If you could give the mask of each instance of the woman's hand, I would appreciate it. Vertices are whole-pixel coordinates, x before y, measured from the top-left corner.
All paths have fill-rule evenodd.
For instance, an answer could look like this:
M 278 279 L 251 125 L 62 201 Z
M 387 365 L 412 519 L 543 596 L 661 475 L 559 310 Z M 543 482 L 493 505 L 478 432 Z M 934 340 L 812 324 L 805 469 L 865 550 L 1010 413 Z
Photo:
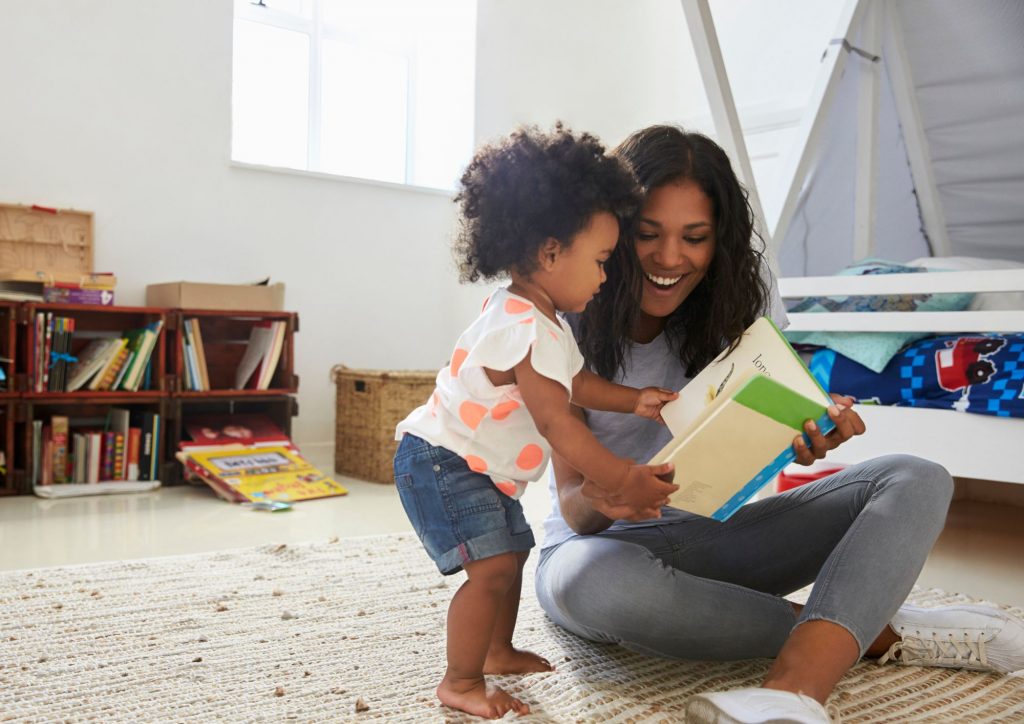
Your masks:
M 810 441 L 809 447 L 802 436 L 798 436 L 793 443 L 797 464 L 808 465 L 825 457 L 828 451 L 834 449 L 853 436 L 863 434 L 865 430 L 865 424 L 858 414 L 851 408 L 855 401 L 851 398 L 833 394 L 831 396 L 835 403 L 828 410 L 829 416 L 835 423 L 835 428 L 827 435 L 823 435 L 815 422 L 811 419 L 805 422 L 804 429 Z
M 678 398 L 678 393 L 667 389 L 655 387 L 646 387 L 638 390 L 637 401 L 634 410 L 634 414 L 643 417 L 656 420 L 664 424 L 661 414 L 661 409 L 665 403 Z

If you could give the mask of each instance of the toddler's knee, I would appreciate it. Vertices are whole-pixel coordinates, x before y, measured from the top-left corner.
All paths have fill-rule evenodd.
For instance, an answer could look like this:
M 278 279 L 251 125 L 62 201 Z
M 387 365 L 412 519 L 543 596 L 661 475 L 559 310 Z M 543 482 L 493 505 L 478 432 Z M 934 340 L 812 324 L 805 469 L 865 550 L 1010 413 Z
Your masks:
M 482 586 L 496 593 L 503 593 L 511 588 L 520 572 L 521 560 L 515 553 L 505 553 L 470 563 L 465 566 L 469 578 L 474 584 Z

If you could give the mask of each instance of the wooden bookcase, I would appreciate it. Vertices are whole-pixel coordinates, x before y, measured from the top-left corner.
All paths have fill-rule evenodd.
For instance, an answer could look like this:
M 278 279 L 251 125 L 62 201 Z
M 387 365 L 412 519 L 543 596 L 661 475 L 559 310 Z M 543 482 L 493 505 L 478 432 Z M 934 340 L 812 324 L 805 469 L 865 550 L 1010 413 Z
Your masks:
M 0 302 L 0 359 L 8 384 L 0 393 L 0 441 L 7 466 L 0 475 L 0 494 L 32 493 L 32 420 L 64 415 L 79 425 L 101 426 L 110 407 L 159 413 L 163 424 L 159 451 L 159 478 L 164 485 L 181 482 L 181 466 L 173 457 L 183 436 L 183 423 L 191 414 L 263 413 L 290 435 L 292 417 L 297 414 L 298 378 L 294 370 L 294 335 L 298 330 L 298 315 L 291 312 L 250 312 L 10 302 Z M 115 335 L 159 321 L 163 322 L 150 360 L 149 388 L 136 391 L 96 391 L 83 389 L 70 392 L 36 391 L 33 353 L 36 315 L 41 312 L 75 319 L 70 355 L 76 356 L 92 339 Z M 281 354 L 268 390 L 234 389 L 234 372 L 246 348 L 252 326 L 275 319 L 286 322 Z M 184 359 L 181 352 L 184 319 L 199 319 L 211 389 L 203 392 L 186 390 Z
M 0 471 L 0 496 L 18 493 L 17 479 L 13 472 L 15 445 L 15 418 L 18 396 L 16 372 L 17 350 L 17 336 L 20 302 L 0 301 L 0 367 L 3 371 L 3 384 L 0 388 L 0 452 L 3 456 L 3 465 Z

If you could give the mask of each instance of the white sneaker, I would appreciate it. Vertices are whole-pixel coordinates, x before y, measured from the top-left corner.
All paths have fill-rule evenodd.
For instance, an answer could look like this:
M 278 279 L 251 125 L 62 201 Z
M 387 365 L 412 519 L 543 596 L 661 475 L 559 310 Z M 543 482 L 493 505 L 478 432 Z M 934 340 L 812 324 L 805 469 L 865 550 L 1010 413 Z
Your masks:
M 904 665 L 934 666 L 969 669 L 1019 675 L 1024 673 L 1024 621 L 995 607 L 979 605 L 960 605 L 936 608 L 920 608 L 904 604 L 893 618 L 891 627 L 903 639 L 893 644 L 885 655 L 878 660 L 879 665 L 893 659 Z
M 689 724 L 829 724 L 839 721 L 838 710 L 830 705 L 831 712 L 809 696 L 779 690 L 760 688 L 745 688 L 719 692 L 695 695 L 688 700 L 685 710 L 685 721 Z

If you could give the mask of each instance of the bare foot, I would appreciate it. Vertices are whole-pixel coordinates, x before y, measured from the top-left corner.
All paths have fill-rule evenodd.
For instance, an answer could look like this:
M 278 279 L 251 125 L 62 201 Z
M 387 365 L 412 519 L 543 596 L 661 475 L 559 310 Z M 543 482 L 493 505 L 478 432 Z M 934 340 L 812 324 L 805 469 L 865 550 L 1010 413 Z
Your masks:
M 514 674 L 553 671 L 554 667 L 544 658 L 532 652 L 518 649 L 512 647 L 508 647 L 495 651 L 488 651 L 483 670 L 483 674 Z
M 509 694 L 499 687 L 487 683 L 483 677 L 476 679 L 450 679 L 446 676 L 436 690 L 439 700 L 445 705 L 474 715 L 492 719 L 502 718 L 508 711 L 514 711 L 519 715 L 530 714 L 530 706 Z

